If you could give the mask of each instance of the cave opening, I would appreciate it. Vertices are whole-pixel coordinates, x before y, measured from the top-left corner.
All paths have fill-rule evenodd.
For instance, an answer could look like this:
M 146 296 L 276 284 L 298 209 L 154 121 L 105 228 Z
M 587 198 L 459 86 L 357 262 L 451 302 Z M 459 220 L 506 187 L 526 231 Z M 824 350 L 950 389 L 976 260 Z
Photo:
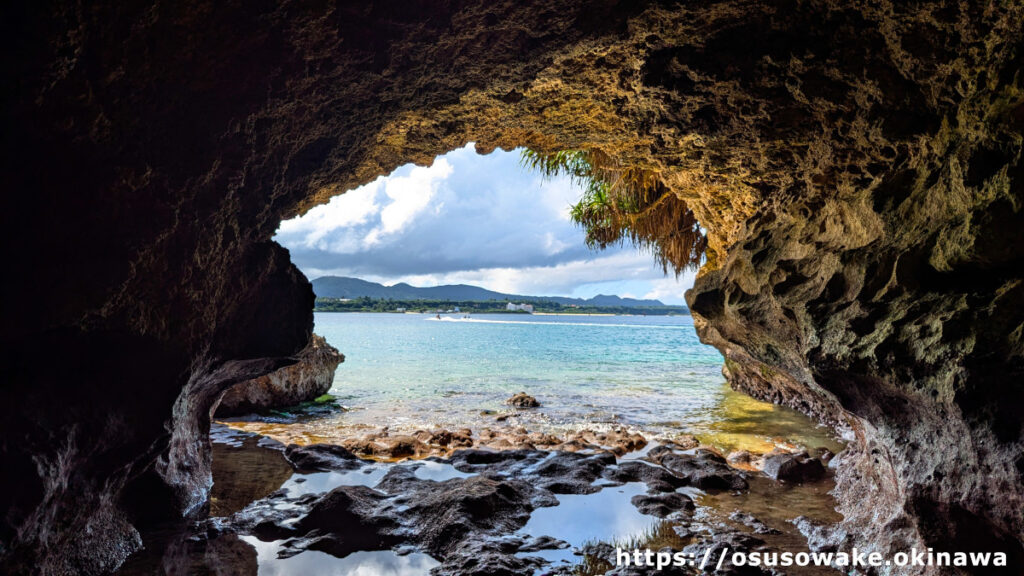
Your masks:
M 381 486 L 341 486 L 320 498 L 286 493 L 239 516 L 204 518 L 210 487 L 209 410 L 226 387 L 286 368 L 311 337 L 314 299 L 306 279 L 272 237 L 280 223 L 409 161 L 423 164 L 472 140 L 483 150 L 523 145 L 544 153 L 600 151 L 640 171 L 657 171 L 707 228 L 706 264 L 692 291 L 693 324 L 703 340 L 721 351 L 729 384 L 757 398 L 797 408 L 819 420 L 848 426 L 855 436 L 837 468 L 835 491 L 843 521 L 800 525 L 817 550 L 873 549 L 888 553 L 989 542 L 1019 550 L 1024 538 L 1024 429 L 1020 426 L 1024 309 L 1020 238 L 1024 112 L 1021 3 L 871 3 L 761 2 L 608 2 L 315 3 L 7 3 L 3 73 L 4 155 L 4 263 L 23 274 L 4 284 L 0 572 L 107 575 L 143 544 L 138 532 L 152 519 L 187 514 L 197 530 L 173 542 L 145 573 L 257 573 L 264 558 L 348 553 L 345 526 L 360 526 L 375 546 L 418 547 L 453 565 L 466 560 L 487 574 L 531 572 L 527 560 L 489 555 L 485 544 L 538 548 L 538 539 L 473 539 L 474 546 L 446 546 L 436 535 L 468 524 L 435 522 L 439 511 L 476 505 L 477 519 L 499 518 L 501 526 L 523 526 L 528 512 L 556 511 L 594 468 L 604 482 L 629 484 L 644 467 L 584 454 L 539 461 L 536 451 L 520 452 L 524 483 L 477 474 L 419 491 L 435 460 L 371 470 L 347 450 L 275 445 L 254 436 L 213 446 L 240 458 L 246 441 L 269 450 L 286 481 L 313 486 L 310 474 L 347 474 Z M 658 492 L 718 462 L 712 456 L 667 448 L 647 457 L 656 470 L 637 502 L 651 511 L 686 510 L 686 493 Z M 506 452 L 463 455 L 462 473 L 519 467 Z M 203 558 L 237 552 L 238 569 L 210 570 Z M 301 508 L 301 521 L 280 516 L 273 503 Z M 752 501 L 783 502 L 785 494 L 757 493 Z M 463 329 L 467 324 L 422 322 L 436 329 Z M 558 172 L 578 157 L 552 158 Z M 942 567 L 923 567 L 912 574 L 946 573 Z M 684 261 L 693 250 L 663 251 Z M 288 551 L 272 543 L 292 537 Z
M 470 144 L 439 156 L 427 166 L 408 164 L 280 224 L 275 237 L 312 283 L 317 296 L 314 331 L 344 355 L 328 384 L 306 392 L 308 416 L 300 410 L 288 418 L 296 397 L 245 400 L 227 397 L 215 411 L 232 429 L 269 435 L 285 443 L 345 442 L 380 429 L 405 436 L 426 430 L 486 429 L 515 424 L 545 434 L 588 425 L 634 427 L 665 438 L 689 429 L 713 437 L 722 453 L 746 448 L 762 454 L 774 447 L 771 440 L 815 426 L 785 409 L 739 398 L 723 385 L 721 353 L 698 342 L 684 297 L 703 258 L 704 234 L 690 213 L 672 221 L 658 214 L 662 227 L 680 236 L 688 223 L 697 234 L 683 257 L 667 254 L 664 230 L 634 231 L 635 215 L 654 212 L 666 201 L 654 175 L 619 168 L 615 184 L 646 179 L 647 206 L 626 205 L 619 231 L 610 230 L 609 216 L 588 220 L 580 213 L 595 206 L 591 169 L 560 160 L 562 153 L 542 154 L 524 148 L 480 154 Z M 518 410 L 506 401 L 524 390 L 544 401 L 542 411 Z M 433 445 L 394 455 L 396 459 L 449 453 L 449 447 Z M 364 443 L 365 456 L 391 459 L 387 446 L 377 455 Z M 754 421 L 734 431 L 741 418 Z M 744 416 L 730 415 L 723 407 L 737 409 Z
M 828 480 L 790 487 L 754 479 L 749 485 L 727 470 L 757 471 L 766 454 L 810 452 L 832 455 L 844 447 L 830 432 L 793 410 L 759 401 L 730 389 L 721 374 L 722 356 L 715 348 L 699 343 L 682 294 L 695 278 L 689 269 L 673 275 L 657 246 L 605 236 L 598 243 L 574 215 L 592 197 L 578 175 L 537 166 L 536 155 L 518 150 L 480 155 L 470 145 L 437 157 L 429 166 L 407 165 L 281 224 L 275 238 L 312 282 L 317 296 L 314 343 L 318 351 L 273 374 L 235 385 L 213 410 L 211 517 L 230 517 L 272 498 L 301 499 L 355 486 L 382 488 L 386 477 L 410 469 L 419 481 L 465 480 L 487 470 L 452 463 L 464 453 L 549 453 L 639 462 L 658 450 L 707 451 L 720 476 L 691 495 L 708 513 L 726 518 L 738 505 L 721 489 L 743 485 L 741 507 L 780 529 L 776 544 L 807 546 L 787 518 L 801 513 L 825 522 L 838 522 Z M 580 546 L 594 540 L 613 541 L 671 533 L 675 525 L 660 513 L 633 506 L 644 485 L 626 482 L 624 489 L 590 494 L 589 481 L 550 486 L 556 494 L 580 494 L 580 500 L 560 496 L 556 508 L 532 515 L 522 530 Z M 417 574 L 437 565 L 437 553 L 398 558 L 388 546 L 371 541 L 322 555 L 304 548 L 296 557 L 279 535 L 242 537 L 228 548 L 255 549 L 258 566 L 285 574 L 314 570 L 367 570 L 371 573 Z M 557 546 L 538 553 L 553 566 L 571 566 L 580 560 Z M 141 573 L 152 560 L 146 553 L 131 558 L 121 574 Z M 214 550 L 206 559 L 212 564 L 233 562 L 238 553 Z M 577 461 L 557 476 L 580 474 Z M 407 485 L 390 491 L 416 493 L 417 487 Z M 690 247 L 690 257 L 702 258 L 702 249 Z M 332 346 L 345 357 L 331 357 Z M 359 527 L 345 529 L 348 539 Z

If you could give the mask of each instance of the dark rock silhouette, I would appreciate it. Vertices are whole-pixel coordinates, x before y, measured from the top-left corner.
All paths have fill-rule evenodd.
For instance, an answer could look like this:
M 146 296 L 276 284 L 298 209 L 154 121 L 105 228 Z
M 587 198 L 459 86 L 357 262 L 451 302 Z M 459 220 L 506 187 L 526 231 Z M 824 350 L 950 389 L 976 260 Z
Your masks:
M 756 397 L 791 406 L 848 431 L 854 444 L 836 467 L 843 524 L 816 532 L 817 544 L 879 550 L 1020 548 L 1024 535 L 1024 397 L 1022 179 L 1024 8 L 1017 2 L 705 2 L 679 6 L 644 1 L 313 3 L 190 2 L 8 3 L 1 9 L 2 79 L 3 262 L 15 279 L 0 283 L 3 389 L 0 398 L 0 564 L 10 573 L 99 574 L 112 570 L 141 545 L 137 526 L 204 513 L 210 485 L 209 413 L 229 387 L 289 365 L 311 339 L 313 292 L 271 236 L 281 221 L 408 162 L 422 163 L 473 140 L 481 152 L 524 145 L 540 150 L 597 149 L 624 165 L 651 169 L 708 231 L 707 261 L 688 298 L 699 335 L 723 352 L 731 385 Z

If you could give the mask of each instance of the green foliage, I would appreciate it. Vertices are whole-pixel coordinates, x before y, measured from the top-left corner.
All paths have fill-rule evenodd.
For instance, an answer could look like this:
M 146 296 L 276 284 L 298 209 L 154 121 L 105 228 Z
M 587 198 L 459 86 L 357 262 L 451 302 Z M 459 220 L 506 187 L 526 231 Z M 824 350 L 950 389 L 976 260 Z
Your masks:
M 524 148 L 521 153 L 521 164 L 548 177 L 566 175 L 583 188 L 583 196 L 571 209 L 571 219 L 585 230 L 587 245 L 595 249 L 603 249 L 628 239 L 636 246 L 651 250 L 666 272 L 671 265 L 677 275 L 687 268 L 696 268 L 702 261 L 707 245 L 707 240 L 693 213 L 683 201 L 665 187 L 657 173 L 652 170 L 634 167 L 620 168 L 608 156 L 592 150 L 569 150 L 546 153 Z

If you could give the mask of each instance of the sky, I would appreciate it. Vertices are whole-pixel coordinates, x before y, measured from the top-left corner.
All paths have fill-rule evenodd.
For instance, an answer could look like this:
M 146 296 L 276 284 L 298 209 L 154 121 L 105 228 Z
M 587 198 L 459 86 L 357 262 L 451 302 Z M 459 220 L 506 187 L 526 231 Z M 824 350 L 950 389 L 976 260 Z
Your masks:
M 547 179 L 520 165 L 518 152 L 496 151 L 488 155 L 478 155 L 471 144 L 437 158 L 430 167 L 403 166 L 391 174 L 338 196 L 297 218 L 283 221 L 274 239 L 290 250 L 293 262 L 311 279 L 327 275 L 352 276 L 389 285 L 402 282 L 417 286 L 465 283 L 507 293 L 538 296 L 568 296 L 586 298 L 599 294 L 658 299 L 667 304 L 685 304 L 682 293 L 693 285 L 693 272 L 665 276 L 649 252 L 642 252 L 628 244 L 599 251 L 586 248 L 583 230 L 570 221 L 569 208 L 583 194 L 580 188 L 564 177 Z

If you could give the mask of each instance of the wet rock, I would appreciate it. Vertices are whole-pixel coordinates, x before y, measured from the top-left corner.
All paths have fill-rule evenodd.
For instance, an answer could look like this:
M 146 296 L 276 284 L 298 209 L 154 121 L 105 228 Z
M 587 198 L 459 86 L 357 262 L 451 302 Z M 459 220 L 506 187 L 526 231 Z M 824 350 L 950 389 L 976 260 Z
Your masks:
M 763 465 L 763 458 L 745 450 L 740 450 L 729 453 L 726 457 L 726 461 L 731 465 L 735 467 L 747 470 L 760 470 Z
M 706 449 L 698 449 L 693 453 L 678 453 L 670 450 L 651 450 L 647 457 L 661 465 L 683 480 L 687 485 L 702 489 L 735 490 L 745 489 L 747 485 L 744 475 L 728 466 L 725 459 L 713 451 Z
M 428 431 L 418 431 L 412 435 L 418 440 L 429 445 L 435 445 L 444 448 L 456 448 L 472 446 L 473 444 L 472 432 L 468 429 L 464 429 L 453 432 L 445 429 L 435 429 Z
M 548 550 L 565 549 L 570 547 L 569 543 L 559 539 L 549 536 L 539 536 L 527 540 L 518 546 L 517 552 L 535 552 L 543 550 Z
M 392 509 L 415 528 L 413 538 L 427 550 L 439 554 L 449 552 L 452 546 L 470 536 L 477 538 L 483 535 L 512 532 L 526 524 L 533 509 L 532 501 L 535 490 L 523 480 L 502 480 L 481 476 L 432 483 L 401 481 L 398 476 L 389 474 L 378 485 L 396 495 Z
M 533 408 L 540 407 L 540 403 L 534 397 L 529 395 L 524 392 L 520 392 L 506 400 L 506 404 L 519 408 Z
M 687 484 L 685 480 L 673 474 L 663 467 L 636 460 L 622 461 L 615 466 L 607 468 L 602 475 L 605 479 L 616 483 L 641 482 L 646 483 L 649 493 L 662 493 L 673 492 L 678 488 Z
M 475 449 L 467 449 L 456 452 L 449 458 L 449 462 L 458 470 L 463 472 L 480 473 L 491 471 L 496 473 L 501 472 L 506 473 L 537 463 L 546 457 L 545 453 L 533 450 L 520 450 L 498 451 Z
M 421 453 L 429 453 L 430 448 L 413 436 L 403 435 L 382 437 L 377 440 L 378 444 L 382 446 L 375 454 L 379 456 L 385 456 L 389 458 L 401 458 L 415 456 Z
M 686 495 L 673 491 L 679 485 L 708 485 L 708 479 L 690 468 L 721 471 L 723 460 L 709 451 L 699 449 L 693 454 L 662 451 L 661 460 L 675 463 L 682 476 L 652 462 L 629 460 L 618 462 L 612 453 L 583 454 L 529 450 L 494 451 L 467 448 L 454 453 L 448 461 L 459 471 L 475 473 L 472 477 L 438 481 L 418 479 L 415 466 L 392 466 L 374 488 L 346 486 L 322 495 L 306 495 L 290 499 L 283 491 L 235 515 L 233 526 L 269 540 L 287 539 L 282 554 L 286 556 L 313 549 L 343 555 L 364 547 L 392 547 L 421 550 L 442 561 L 441 573 L 464 575 L 519 574 L 532 573 L 547 563 L 529 554 L 536 551 L 565 548 L 569 544 L 545 534 L 530 538 L 517 534 L 537 507 L 558 505 L 554 492 L 585 494 L 599 490 L 596 479 L 620 483 L 642 481 L 648 485 L 648 494 L 637 495 L 630 501 L 642 513 L 671 520 L 680 527 L 686 526 L 691 538 L 711 546 L 729 544 L 759 545 L 760 540 L 746 539 L 725 525 L 710 525 L 691 516 L 695 504 Z M 321 467 L 333 465 L 346 466 L 356 458 L 345 450 L 314 447 L 289 447 L 293 459 Z M 620 569 L 619 574 L 633 574 L 637 572 Z M 685 466 L 674 458 L 685 458 Z M 547 567 L 558 574 L 558 567 Z
M 582 430 L 567 436 L 565 443 L 561 445 L 563 450 L 567 447 L 572 447 L 572 452 L 586 449 L 595 450 L 607 450 L 619 456 L 644 448 L 647 444 L 646 438 L 641 434 L 633 432 L 621 427 L 617 427 L 606 431 Z
M 773 479 L 787 482 L 802 483 L 821 479 L 825 474 L 825 469 L 820 460 L 809 457 L 805 451 L 797 454 L 773 451 L 764 457 L 763 473 Z
M 281 555 L 290 556 L 306 550 L 318 550 L 342 557 L 355 551 L 414 547 L 442 560 L 444 573 L 469 575 L 528 573 L 544 564 L 542 559 L 516 556 L 517 553 L 565 547 L 566 543 L 553 538 L 524 538 L 512 535 L 526 523 L 535 507 L 558 504 L 552 494 L 524 480 L 481 475 L 438 481 L 418 479 L 412 466 L 393 466 L 375 487 L 341 486 L 323 495 L 306 495 L 288 500 L 283 493 L 268 498 L 235 515 L 228 525 L 268 540 L 286 539 Z
M 315 501 L 307 514 L 299 519 L 295 526 L 295 531 L 306 535 L 288 543 L 290 552 L 296 554 L 306 549 L 319 550 L 342 558 L 359 550 L 376 550 L 387 549 L 402 541 L 392 533 L 401 523 L 396 519 L 380 513 L 381 506 L 387 498 L 385 494 L 364 486 L 341 486 L 327 493 Z
M 557 494 L 584 494 L 597 492 L 601 488 L 592 484 L 604 475 L 608 469 L 616 463 L 615 455 L 607 452 L 590 454 L 556 451 L 551 452 L 526 449 L 495 451 L 469 449 L 455 452 L 449 460 L 458 471 L 531 479 L 539 487 Z
M 395 460 L 405 458 L 443 457 L 463 448 L 474 447 L 496 451 L 527 450 L 541 449 L 545 450 L 590 453 L 609 452 L 620 455 L 643 447 L 647 440 L 640 434 L 619 428 L 604 431 L 578 430 L 561 435 L 532 431 L 518 427 L 483 428 L 475 438 L 471 429 L 461 429 L 454 431 L 443 429 L 417 430 L 407 433 L 396 433 L 387 429 L 371 432 L 355 432 L 359 435 L 338 439 L 339 443 L 354 454 L 364 458 L 382 460 Z
M 609 466 L 615 465 L 616 460 L 613 454 L 607 453 L 602 453 L 591 455 L 554 451 L 531 471 L 530 475 L 538 478 L 539 485 L 556 494 L 585 494 L 600 491 L 593 484 Z
M 704 557 L 710 549 L 710 557 L 714 560 L 709 562 L 702 574 L 710 574 L 736 576 L 763 576 L 772 575 L 772 572 L 759 567 L 745 566 L 739 567 L 735 566 L 727 559 L 722 568 L 717 570 L 717 561 L 723 553 L 746 552 L 762 549 L 764 541 L 753 536 L 734 530 L 719 530 L 712 533 L 710 537 L 702 538 L 697 542 L 682 548 L 687 555 L 692 554 L 699 559 Z
M 429 433 L 408 435 L 404 434 L 397 434 L 393 435 L 386 429 L 381 432 L 345 440 L 341 443 L 346 449 L 361 457 L 383 460 L 396 460 L 413 457 L 424 457 L 443 454 L 447 451 L 447 446 L 431 445 L 419 439 L 423 437 L 430 439 L 434 437 Z M 451 443 L 454 437 L 442 435 L 441 439 Z
M 292 406 L 315 399 L 327 393 L 332 384 L 337 366 L 344 361 L 344 356 L 321 336 L 313 334 L 308 344 L 296 357 L 296 362 L 265 375 L 236 384 L 226 391 L 214 408 L 217 417 L 224 417 Z
M 306 446 L 291 444 L 286 447 L 284 454 L 288 461 L 300 472 L 312 472 L 334 470 L 353 470 L 362 467 L 365 463 L 361 460 L 355 454 L 344 447 L 330 444 L 317 444 Z
M 666 444 L 676 448 L 674 449 L 687 450 L 696 448 L 701 444 L 698 438 L 692 435 L 686 434 L 681 434 L 676 436 Z
M 630 501 L 641 513 L 655 516 L 659 518 L 665 518 L 678 513 L 690 512 L 695 508 L 691 499 L 683 494 L 676 492 L 671 492 L 652 495 L 651 494 L 634 496 Z
M 481 540 L 468 540 L 461 543 L 445 556 L 443 564 L 439 569 L 440 573 L 462 576 L 519 576 L 533 574 L 547 563 L 540 558 L 512 554 L 503 547 L 501 542 L 483 539 Z
M 729 516 L 730 520 L 740 523 L 752 529 L 755 534 L 780 534 L 781 532 L 768 526 L 752 515 L 741 511 L 735 511 Z

